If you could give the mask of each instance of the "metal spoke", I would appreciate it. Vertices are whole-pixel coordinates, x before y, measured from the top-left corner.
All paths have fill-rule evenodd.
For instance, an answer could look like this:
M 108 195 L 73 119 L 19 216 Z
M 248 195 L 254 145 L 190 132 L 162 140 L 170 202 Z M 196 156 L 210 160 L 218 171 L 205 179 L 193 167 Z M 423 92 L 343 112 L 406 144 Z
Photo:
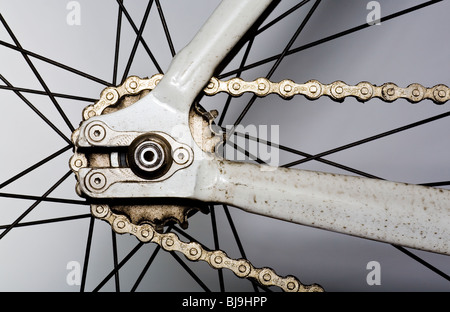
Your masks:
M 174 258 L 185 270 L 197 283 L 203 290 L 207 292 L 211 292 L 211 291 L 203 282 L 186 264 L 175 252 L 171 251 L 169 252 Z
M 9 43 L 0 40 L 0 45 L 19 52 L 40 60 L 47 63 L 65 70 L 93 81 L 106 86 L 111 86 L 111 83 L 104 80 L 91 75 L 61 63 L 28 50 L 21 48 Z
M 141 36 L 139 40 L 143 46 L 153 63 L 157 69 L 159 73 L 163 73 L 163 71 L 156 60 L 142 36 Z M 124 6 L 120 1 L 121 0 L 117 0 L 117 1 L 123 12 L 136 34 L 136 36 L 139 32 L 139 31 L 128 12 Z
M 232 99 L 233 98 L 231 94 L 229 94 L 226 101 L 222 112 L 217 125 L 221 126 L 228 111 L 228 109 Z M 248 43 L 242 59 L 239 68 L 243 68 L 244 67 L 251 49 L 253 45 L 254 39 L 253 37 Z M 236 75 L 236 77 L 240 77 L 242 71 L 239 71 Z
M 102 281 L 93 291 L 93 292 L 97 292 L 108 282 L 111 277 L 115 275 L 115 273 L 119 271 L 121 267 L 125 264 L 144 244 L 143 242 L 139 242 L 119 264 L 105 277 Z
M 37 200 L 24 212 L 12 223 L 0 234 L 0 240 L 16 226 L 23 218 L 27 215 L 37 206 L 42 202 L 42 199 L 38 199 L 40 200 Z M 43 194 L 42 198 L 45 198 L 52 192 L 64 181 L 70 176 L 72 175 L 72 171 L 68 171 L 67 173 L 54 184 Z
M 131 290 L 131 292 L 135 292 L 140 283 L 145 275 L 152 264 L 157 255 L 161 249 L 161 245 L 157 245 L 155 249 L 152 253 L 148 261 L 144 267 L 142 271 L 137 280 L 133 286 Z
M 275 148 L 282 150 L 304 157 L 313 157 L 313 155 L 308 153 L 303 152 L 299 150 L 288 147 L 266 140 L 246 134 L 238 132 L 234 132 L 233 135 L 243 137 L 249 140 L 255 141 L 266 145 Z M 345 165 L 341 164 L 319 157 L 314 160 L 349 172 L 363 176 L 368 178 L 381 179 L 380 177 L 362 171 Z M 253 155 L 252 160 L 258 161 Z M 258 163 L 263 163 L 260 159 Z
M 289 163 L 282 167 L 290 167 L 313 160 L 350 148 L 376 140 L 397 133 L 428 123 L 450 116 L 450 111 L 445 113 L 444 113 L 416 122 L 388 131 L 360 140 L 332 149 L 300 160 Z
M 28 105 L 31 109 L 59 135 L 64 139 L 67 143 L 72 144 L 71 140 L 57 127 L 43 114 L 27 99 L 19 92 L 17 91 L 13 91 L 24 103 Z M 7 86 L 12 87 L 13 87 L 10 83 L 4 76 L 0 74 L 0 78 Z
M 72 124 L 63 110 L 52 94 L 50 90 L 45 82 L 39 72 L 31 61 L 28 55 L 22 52 L 22 55 L 31 69 L 42 86 L 57 110 L 71 131 L 72 133 L 75 129 Z M 0 15 L 0 20 L 17 47 L 22 48 L 22 47 L 18 40 L 1 14 Z
M 353 33 L 362 30 L 371 26 L 369 23 L 365 23 L 363 24 L 318 40 L 287 51 L 286 55 L 291 55 L 302 51 L 336 39 Z M 429 6 L 444 1 L 442 0 L 432 0 L 412 7 L 389 15 L 381 18 L 379 22 L 385 22 L 407 14 L 411 13 Z M 282 54 L 278 54 L 248 65 L 241 69 L 237 69 L 221 74 L 217 78 L 221 79 L 235 74 L 239 71 L 245 71 L 265 64 L 277 60 Z
M 116 85 L 117 83 L 118 64 L 119 60 L 120 40 L 121 33 L 122 17 L 122 8 L 120 5 L 118 9 L 117 26 L 116 32 L 115 49 L 114 59 L 113 72 L 113 85 Z M 120 3 L 123 4 L 123 0 L 119 0 Z
M 322 0 L 316 0 L 311 9 L 310 9 L 300 25 L 282 52 L 277 58 L 275 64 L 271 68 L 266 76 L 267 79 L 270 79 L 273 74 L 287 54 L 289 50 L 296 40 L 299 35 L 303 30 L 309 20 L 318 6 Z M 247 113 L 255 101 L 258 97 L 254 94 L 243 110 L 237 119 L 234 123 L 234 126 L 236 126 L 240 123 Z
M 171 37 L 166 20 L 165 19 L 163 11 L 159 0 L 156 0 L 156 4 L 161 21 L 165 34 L 169 48 L 171 52 L 172 57 L 173 57 L 177 54 L 176 53 Z
M 218 233 L 216 221 L 215 209 L 213 205 L 210 206 L 211 217 L 211 221 L 213 233 L 214 245 L 214 249 L 216 250 L 220 250 Z M 220 291 L 223 292 L 225 291 L 225 288 L 223 276 L 223 271 L 221 268 L 217 270 L 218 272 L 219 283 Z
M 15 91 L 21 92 L 28 93 L 43 95 L 47 95 L 48 94 L 44 91 L 26 88 L 17 87 L 11 86 L 6 86 L 0 85 L 0 89 Z M 84 97 L 73 95 L 58 93 L 52 93 L 51 92 L 52 96 L 57 97 L 75 100 L 78 101 L 93 102 L 97 101 L 96 99 Z
M 226 215 L 229 224 L 233 234 L 235 240 L 242 257 L 242 258 L 247 259 L 246 254 L 235 226 L 227 205 L 223 204 L 222 206 Z M 252 280 L 248 280 L 252 283 L 253 288 L 255 292 L 259 292 L 256 282 Z
M 95 221 L 95 217 L 91 215 L 88 232 L 88 234 L 85 251 L 85 255 L 83 268 L 82 277 L 80 288 L 80 292 L 84 292 L 86 283 L 87 273 L 90 255 L 91 246 Z
M 306 4 L 312 0 L 304 0 L 294 6 L 293 7 L 277 17 L 270 22 L 265 25 L 257 30 L 255 34 L 255 36 L 256 36 L 265 31 L 285 18 L 297 10 L 302 7 Z
M 161 246 L 159 245 L 158 244 L 152 253 L 148 261 L 144 267 L 137 280 L 133 286 L 131 290 L 131 292 L 135 292 L 140 283 L 150 267 L 154 260 L 157 255 L 161 249 Z M 165 233 L 167 233 L 172 229 L 172 225 L 171 225 L 166 229 Z
M 138 47 L 138 45 L 142 38 L 142 34 L 144 30 L 153 2 L 153 0 L 149 0 L 146 10 L 136 37 L 135 41 L 133 45 L 132 50 L 129 56 L 127 64 L 122 77 L 122 83 L 127 78 L 130 69 L 136 52 Z
M 17 174 L 0 184 L 0 189 L 1 189 L 25 175 L 41 166 L 51 160 L 62 154 L 68 150 L 72 148 L 72 145 L 68 145 L 38 162 L 24 170 Z
M 118 264 L 117 245 L 116 234 L 112 228 L 111 229 L 112 240 L 113 254 L 113 260 L 114 268 L 117 268 Z M 115 277 L 115 284 L 116 292 L 120 292 L 120 286 L 119 271 L 117 270 L 114 275 Z
M 52 223 L 56 223 L 81 219 L 90 217 L 92 215 L 90 214 L 83 214 L 81 215 L 76 215 L 72 216 L 55 218 L 38 220 L 27 222 L 19 223 L 14 227 L 25 227 L 37 225 L 47 224 Z M 9 227 L 11 225 L 0 225 L 0 229 L 5 229 Z
M 12 198 L 24 200 L 35 200 L 35 201 L 39 200 L 45 202 L 51 202 L 69 204 L 84 205 L 88 205 L 88 202 L 85 200 L 79 200 L 71 199 L 59 198 L 47 197 L 28 195 L 21 194 L 7 193 L 0 193 L 0 197 L 7 198 Z
M 397 245 L 393 245 L 392 243 L 392 246 L 410 257 L 426 267 L 435 273 L 439 275 L 448 281 L 450 281 L 450 276 L 445 273 L 419 257 L 406 249 L 403 247 Z

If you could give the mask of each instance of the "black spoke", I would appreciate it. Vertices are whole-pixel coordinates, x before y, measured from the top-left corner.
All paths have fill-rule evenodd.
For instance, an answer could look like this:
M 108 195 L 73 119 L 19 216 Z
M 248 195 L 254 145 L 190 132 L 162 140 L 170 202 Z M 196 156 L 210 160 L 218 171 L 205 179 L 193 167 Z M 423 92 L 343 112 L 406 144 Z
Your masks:
M 36 68 L 27 54 L 22 53 L 22 55 L 29 66 L 42 86 L 52 102 L 59 113 L 71 131 L 72 133 L 75 129 L 74 127 L 61 107 L 54 96 L 52 94 L 50 90 L 40 74 Z M 1 14 L 0 15 L 0 20 L 17 47 L 22 48 L 22 47 L 18 40 Z
M 159 65 L 145 41 L 141 35 L 139 39 L 144 48 L 155 66 L 157 69 L 159 73 L 163 73 L 163 71 Z M 124 6 L 120 1 L 121 0 L 117 0 L 117 1 L 123 12 L 136 34 L 137 36 L 139 32 L 139 31 L 128 12 Z
M 120 5 L 118 9 L 117 26 L 116 32 L 115 49 L 114 59 L 113 72 L 113 85 L 116 85 L 117 83 L 118 64 L 119 60 L 120 40 L 121 33 L 122 17 L 122 8 Z M 123 4 L 123 0 L 117 0 L 122 4 Z
M 15 181 L 25 175 L 39 167 L 51 160 L 62 154 L 68 150 L 72 148 L 72 146 L 68 145 L 38 162 L 24 170 L 17 174 L 0 184 L 0 189 Z
M 113 255 L 113 259 L 114 269 L 116 269 L 118 265 L 117 245 L 116 234 L 112 228 L 111 229 L 112 239 Z M 116 292 L 120 292 L 120 286 L 119 271 L 117 270 L 114 275 L 115 277 L 115 284 Z
M 7 198 L 12 198 L 24 200 L 33 200 L 37 201 L 39 200 L 45 202 L 51 202 L 69 204 L 84 205 L 88 205 L 88 202 L 85 200 L 77 200 L 73 199 L 57 198 L 49 197 L 37 196 L 21 194 L 9 193 L 0 193 L 0 197 Z
M 176 226 L 173 226 L 171 229 L 176 232 L 177 232 L 186 238 L 190 241 L 195 242 L 201 245 L 204 249 L 208 250 L 212 250 L 205 245 L 189 234 L 183 230 Z
M 220 250 L 218 233 L 216 221 L 215 208 L 212 204 L 210 207 L 211 217 L 211 221 L 213 233 L 214 245 L 214 249 L 216 250 Z M 220 290 L 222 292 L 226 291 L 225 290 L 225 288 L 222 268 L 218 269 L 218 274 Z
M 140 283 L 150 267 L 154 260 L 157 255 L 161 249 L 161 247 L 162 246 L 158 245 L 157 246 L 152 253 L 148 261 L 142 271 L 137 280 L 133 286 L 131 290 L 131 292 L 135 292 Z M 166 230 L 165 233 L 168 233 L 173 227 L 171 224 Z
M 246 254 L 235 226 L 227 205 L 223 204 L 222 206 L 226 215 L 229 224 L 233 234 L 235 240 L 242 257 L 242 258 L 247 259 Z M 259 292 L 258 286 L 256 282 L 252 280 L 248 280 L 252 283 L 253 288 L 255 292 Z
M 282 52 L 277 58 L 275 64 L 271 68 L 266 76 L 267 79 L 270 79 L 273 74 L 276 70 L 292 46 L 299 35 L 303 30 L 309 20 L 318 6 L 322 0 L 316 0 L 312 7 L 308 12 L 306 16 L 288 43 L 285 47 Z M 243 110 L 235 122 L 233 126 L 237 126 L 242 120 L 258 97 L 257 95 L 253 95 L 252 97 Z
M 169 47 L 172 56 L 173 58 L 176 54 L 176 52 L 171 37 L 166 20 L 165 19 L 163 11 L 159 0 L 156 0 L 156 4 L 159 16 L 160 16 L 161 21 Z
M 302 1 L 285 12 L 262 27 L 257 30 L 255 34 L 255 36 L 256 36 L 265 31 L 269 28 L 276 24 L 306 4 L 311 0 L 304 0 Z
M 48 94 L 44 91 L 26 88 L 7 86 L 0 85 L 0 89 L 15 91 L 20 92 L 36 94 L 42 95 L 46 95 Z M 73 95 L 58 93 L 52 93 L 52 96 L 57 97 L 75 100 L 78 101 L 93 102 L 97 101 L 96 99 L 84 97 Z
M 282 150 L 304 157 L 313 157 L 313 155 L 302 151 L 271 142 L 271 141 L 252 136 L 246 133 L 235 132 L 234 131 L 233 135 L 242 137 L 248 140 L 256 141 L 256 142 Z M 363 176 L 368 178 L 381 179 L 381 178 L 363 171 L 350 167 L 325 159 L 319 157 L 315 159 L 316 161 L 350 172 Z M 245 153 L 254 160 L 260 163 L 265 163 L 261 160 L 259 160 L 254 156 L 250 155 L 249 153 L 242 149 L 235 147 L 238 150 Z M 221 130 L 226 131 L 226 129 L 224 128 Z M 226 142 L 230 145 L 232 143 Z
M 40 200 L 37 200 L 24 212 L 12 223 L 0 234 L 0 240 L 16 226 L 23 218 L 27 215 L 37 206 L 42 202 L 42 199 L 38 199 Z M 46 197 L 52 192 L 64 181 L 70 176 L 72 175 L 72 171 L 68 171 L 67 173 L 54 184 L 43 194 L 42 198 Z
M 84 292 L 85 290 L 87 274 L 88 267 L 90 255 L 91 246 L 95 221 L 95 217 L 91 215 L 88 232 L 88 235 L 86 243 L 85 254 L 81 283 L 80 288 L 80 292 Z
M 403 247 L 396 245 L 392 244 L 392 246 L 410 257 L 415 260 L 429 269 L 442 277 L 448 281 L 450 281 L 450 276 L 445 273 L 419 257 L 406 249 Z
M 27 222 L 18 223 L 15 227 L 25 227 L 37 225 L 47 224 L 52 223 L 56 223 L 81 219 L 90 217 L 92 215 L 90 214 L 83 214 L 81 215 L 76 215 L 72 216 L 55 218 L 38 220 Z M 0 225 L 0 229 L 5 229 L 9 227 L 11 225 Z
M 416 122 L 384 132 L 376 135 L 341 146 L 303 159 L 289 163 L 282 167 L 290 167 L 313 160 L 350 148 L 363 144 L 397 133 L 408 130 L 412 128 L 416 127 L 450 116 L 450 111 L 445 113 L 444 113 Z
M 450 185 L 450 181 L 442 181 L 440 182 L 435 182 L 421 183 L 420 185 L 432 187 L 444 186 L 448 186 Z
M 157 255 L 161 249 L 161 245 L 157 245 L 143 269 L 137 280 L 133 286 L 131 290 L 131 292 L 135 292 L 140 283 L 145 275 L 152 264 Z
M 171 251 L 170 252 L 170 253 L 174 258 L 185 270 L 197 283 L 203 290 L 207 292 L 211 292 L 211 291 L 203 282 L 187 265 L 175 252 Z
M 287 51 L 286 55 L 294 54 L 333 40 L 356 32 L 372 26 L 366 22 L 364 24 L 357 26 L 341 32 L 335 34 L 301 46 Z M 381 18 L 380 21 L 385 22 L 404 15 L 443 1 L 444 0 L 433 0 L 412 7 L 392 14 Z M 248 65 L 243 68 L 234 70 L 218 75 L 218 78 L 221 79 L 235 74 L 239 71 L 245 71 L 256 67 L 277 60 L 282 54 L 278 54 Z
M 97 292 L 109 281 L 111 277 L 115 275 L 115 273 L 119 271 L 121 267 L 125 264 L 144 244 L 143 242 L 139 242 L 119 264 L 105 277 L 102 281 L 93 291 L 93 292 Z
M 57 62 L 56 61 L 33 52 L 16 46 L 12 44 L 0 40 L 0 45 L 19 52 L 35 58 L 52 65 L 73 73 L 80 76 L 106 86 L 110 86 L 111 83 L 81 71 L 61 63 Z
M 150 12 L 153 2 L 153 0 L 149 0 L 146 10 L 136 37 L 135 41 L 133 45 L 132 50 L 129 56 L 127 64 L 122 77 L 122 83 L 127 78 L 130 69 L 136 52 L 140 41 L 141 41 L 143 32 Z
M 256 156 L 252 154 L 247 150 L 239 146 L 235 143 L 233 142 L 232 144 L 229 140 L 225 143 L 231 146 L 236 150 L 242 153 L 247 157 L 255 161 L 259 164 L 268 164 Z
M 64 139 L 67 143 L 72 144 L 72 143 L 69 138 L 67 138 L 65 134 L 57 127 L 43 114 L 27 99 L 18 91 L 13 91 L 17 96 L 35 112 L 44 122 L 48 125 L 59 135 Z M 4 76 L 0 74 L 0 79 L 9 87 L 13 87 L 10 83 Z
M 229 94 L 225 103 L 223 110 L 219 119 L 218 124 L 220 126 L 222 125 L 230 104 L 233 97 L 231 94 Z M 253 37 L 248 43 L 239 67 L 240 68 L 242 69 L 244 67 L 251 49 L 253 45 L 254 39 Z M 241 71 L 239 71 L 236 75 L 236 77 L 240 77 L 241 75 Z

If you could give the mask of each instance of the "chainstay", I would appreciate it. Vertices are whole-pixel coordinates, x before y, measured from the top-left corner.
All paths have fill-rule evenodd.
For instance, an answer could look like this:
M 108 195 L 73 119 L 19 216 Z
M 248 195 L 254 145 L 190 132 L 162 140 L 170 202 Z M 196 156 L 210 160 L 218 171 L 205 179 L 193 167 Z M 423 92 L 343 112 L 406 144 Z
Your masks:
M 140 241 L 145 243 L 150 242 L 156 243 L 166 251 L 178 251 L 185 255 L 186 258 L 192 261 L 205 261 L 212 267 L 216 269 L 229 269 L 236 275 L 241 278 L 253 279 L 264 286 L 275 286 L 279 287 L 286 292 L 322 292 L 323 288 L 317 284 L 309 285 L 304 285 L 298 279 L 293 276 L 282 277 L 276 274 L 274 270 L 270 268 L 255 268 L 247 259 L 233 259 L 227 256 L 227 254 L 221 250 L 210 251 L 205 249 L 202 245 L 196 242 L 190 242 L 188 243 L 181 241 L 177 235 L 173 233 L 158 233 L 152 226 L 148 224 L 137 225 L 130 222 L 126 216 L 113 213 L 107 205 L 91 205 L 91 213 L 96 217 L 109 223 L 114 231 L 119 234 L 123 234 L 127 233 L 136 236 Z

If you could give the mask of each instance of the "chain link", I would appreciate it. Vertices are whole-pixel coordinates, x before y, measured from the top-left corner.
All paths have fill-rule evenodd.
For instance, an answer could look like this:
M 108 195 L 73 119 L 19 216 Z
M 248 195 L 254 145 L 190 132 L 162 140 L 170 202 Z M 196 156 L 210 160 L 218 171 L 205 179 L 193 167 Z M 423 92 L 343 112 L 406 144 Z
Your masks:
M 109 223 L 114 231 L 119 234 L 123 234 L 127 233 L 135 236 L 141 241 L 146 243 L 151 242 L 155 243 L 167 251 L 177 251 L 183 253 L 190 261 L 205 261 L 212 267 L 216 269 L 221 269 L 225 268 L 231 270 L 236 275 L 241 278 L 250 278 L 265 286 L 277 286 L 287 292 L 320 292 L 324 290 L 318 285 L 303 285 L 298 279 L 293 276 L 282 277 L 276 274 L 274 270 L 270 268 L 255 268 L 247 259 L 233 259 L 228 257 L 226 253 L 220 250 L 209 251 L 204 248 L 198 242 L 190 242 L 188 243 L 181 241 L 177 235 L 173 233 L 159 233 L 149 224 L 138 225 L 131 223 L 127 217 L 123 215 L 118 215 L 112 212 L 107 205 L 91 205 L 91 211 L 94 216 Z
M 403 89 L 392 83 L 386 83 L 381 86 L 377 86 L 367 82 L 362 82 L 353 87 L 341 81 L 337 81 L 330 84 L 323 84 L 316 80 L 311 80 L 303 84 L 298 84 L 290 80 L 283 80 L 279 82 L 272 82 L 265 78 L 259 78 L 253 81 L 245 81 L 239 78 L 223 81 L 213 77 L 204 90 L 205 94 L 212 95 L 223 92 L 236 96 L 249 92 L 261 97 L 271 94 L 276 94 L 284 98 L 290 98 L 296 95 L 303 95 L 312 100 L 317 99 L 322 96 L 327 96 L 337 101 L 342 101 L 347 97 L 354 97 L 362 103 L 376 97 L 388 102 L 403 98 L 414 104 L 428 98 L 438 105 L 450 100 L 450 91 L 447 86 L 440 84 L 429 89 L 419 84 L 412 84 Z M 113 213 L 108 205 L 91 205 L 91 206 L 91 211 L 94 216 L 109 223 L 115 232 L 122 234 L 126 233 L 134 235 L 142 242 L 152 242 L 157 244 L 167 251 L 177 251 L 183 253 L 190 261 L 205 261 L 212 267 L 216 269 L 226 268 L 232 271 L 239 277 L 252 279 L 265 286 L 277 286 L 287 292 L 303 292 L 324 291 L 320 285 L 304 285 L 296 278 L 292 276 L 281 277 L 271 268 L 256 268 L 246 259 L 232 259 L 222 250 L 209 251 L 196 242 L 183 243 L 175 233 L 159 233 L 149 224 L 138 225 L 131 223 L 126 216 Z M 95 104 L 87 106 L 83 112 L 83 119 L 86 120 L 92 117 L 101 115 L 107 107 L 117 104 L 118 100 L 126 95 L 136 95 L 145 90 L 152 90 L 164 76 L 158 73 L 150 78 L 144 79 L 134 76 L 129 77 L 121 86 L 104 88 L 99 100 Z M 70 162 L 71 169 L 76 173 L 79 169 L 88 166 L 86 157 L 76 151 Z M 76 141 L 77 131 L 75 131 L 71 140 Z
M 349 85 L 341 81 L 337 81 L 330 84 L 323 84 L 316 80 L 311 80 L 303 84 L 296 83 L 291 80 L 283 80 L 279 82 L 272 82 L 265 78 L 259 78 L 253 81 L 248 82 L 238 78 L 234 78 L 224 81 L 212 78 L 204 91 L 208 95 L 212 95 L 223 92 L 236 96 L 249 92 L 261 97 L 271 94 L 277 94 L 284 98 L 290 98 L 296 95 L 303 95 L 312 101 L 322 96 L 328 96 L 334 100 L 338 101 L 342 101 L 347 97 L 354 97 L 359 101 L 364 102 L 374 98 L 379 98 L 387 102 L 391 102 L 401 98 L 405 99 L 412 103 L 416 103 L 426 99 L 430 99 L 437 104 L 443 104 L 450 99 L 450 89 L 445 85 L 440 84 L 431 88 L 427 88 L 417 83 L 412 84 L 405 88 L 398 87 L 395 83 L 386 83 L 379 87 L 368 82 L 361 82 L 355 86 Z

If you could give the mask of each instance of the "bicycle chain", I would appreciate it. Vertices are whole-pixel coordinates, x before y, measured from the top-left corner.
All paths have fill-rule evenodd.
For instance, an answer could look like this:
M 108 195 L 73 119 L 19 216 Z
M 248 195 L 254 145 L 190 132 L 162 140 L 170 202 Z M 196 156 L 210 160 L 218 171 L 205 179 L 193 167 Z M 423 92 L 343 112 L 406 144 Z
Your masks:
M 355 86 L 351 86 L 339 81 L 329 84 L 323 84 L 316 80 L 311 80 L 304 84 L 298 84 L 289 79 L 277 83 L 261 78 L 248 82 L 238 78 L 223 81 L 213 77 L 203 91 L 208 95 L 214 95 L 220 92 L 225 92 L 234 96 L 239 96 L 247 92 L 251 92 L 258 96 L 266 96 L 270 94 L 277 94 L 284 98 L 288 98 L 301 94 L 312 100 L 324 96 L 328 96 L 335 100 L 340 101 L 349 96 L 355 97 L 360 101 L 366 101 L 376 96 L 390 102 L 400 98 L 404 98 L 413 103 L 426 99 L 430 99 L 437 104 L 442 104 L 450 99 L 450 91 L 448 87 L 441 84 L 430 88 L 426 88 L 419 84 L 412 84 L 405 88 L 401 88 L 391 82 L 378 87 L 367 82 L 362 82 Z M 159 233 L 151 225 L 146 223 L 138 225 L 131 223 L 127 216 L 113 213 L 108 205 L 92 205 L 91 207 L 91 213 L 96 217 L 109 223 L 115 232 L 122 234 L 128 233 L 136 236 L 141 242 L 154 242 L 165 250 L 182 252 L 190 261 L 205 261 L 212 267 L 218 269 L 226 268 L 231 270 L 239 277 L 253 279 L 265 286 L 277 286 L 287 292 L 308 291 L 324 291 L 320 285 L 304 285 L 296 278 L 292 276 L 281 277 L 271 268 L 256 268 L 246 259 L 233 259 L 221 250 L 209 251 L 196 242 L 183 243 L 175 233 Z M 156 74 L 150 78 L 142 79 L 135 76 L 128 77 L 122 85 L 104 89 L 99 100 L 93 105 L 87 106 L 83 112 L 83 119 L 86 120 L 94 116 L 101 115 L 106 108 L 117 103 L 119 99 L 126 95 L 135 95 L 145 90 L 152 90 L 162 78 L 163 74 Z M 87 167 L 87 162 L 85 156 L 76 152 L 70 163 L 72 170 L 76 173 L 80 168 Z M 76 142 L 77 130 L 72 137 L 73 142 Z

